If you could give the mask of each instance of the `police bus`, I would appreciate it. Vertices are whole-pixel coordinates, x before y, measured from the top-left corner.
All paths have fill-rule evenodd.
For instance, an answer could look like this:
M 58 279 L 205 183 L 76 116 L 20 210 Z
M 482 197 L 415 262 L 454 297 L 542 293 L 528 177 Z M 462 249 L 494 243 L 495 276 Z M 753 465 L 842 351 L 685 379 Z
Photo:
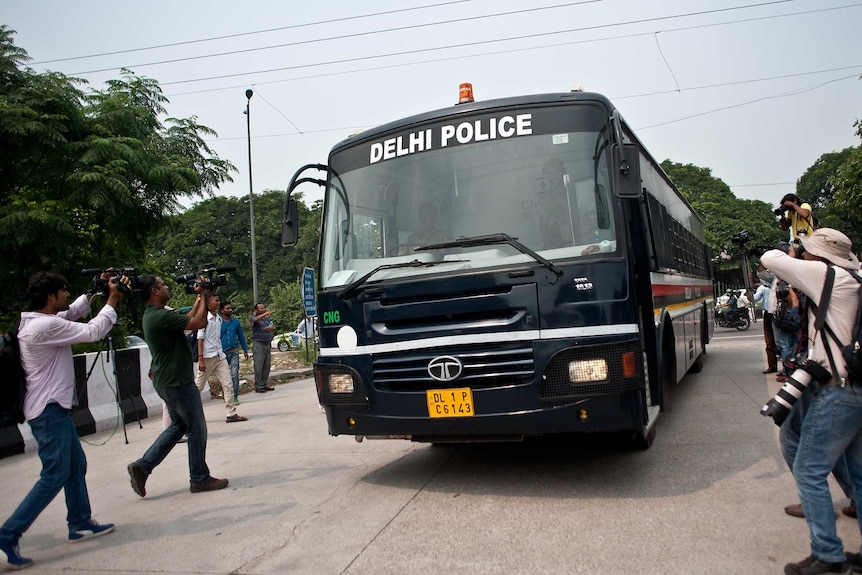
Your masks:
M 303 166 L 292 178 L 283 208 L 283 245 L 296 245 L 298 225 L 293 189 L 312 182 L 325 188 L 319 260 L 318 315 L 320 349 L 313 375 L 331 434 L 435 442 L 509 440 L 554 433 L 618 431 L 643 448 L 653 441 L 658 414 L 670 407 L 672 386 L 689 371 L 698 370 L 712 331 L 713 297 L 709 249 L 705 243 L 703 223 L 605 96 L 577 91 L 474 102 L 471 85 L 462 85 L 459 105 L 403 119 L 349 137 L 331 149 L 328 163 Z

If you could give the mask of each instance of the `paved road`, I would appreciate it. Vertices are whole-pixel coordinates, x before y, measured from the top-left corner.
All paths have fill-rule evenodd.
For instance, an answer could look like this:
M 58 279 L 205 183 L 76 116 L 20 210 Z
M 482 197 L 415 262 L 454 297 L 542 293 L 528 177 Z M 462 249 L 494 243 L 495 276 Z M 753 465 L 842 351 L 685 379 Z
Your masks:
M 758 415 L 758 408 L 778 389 L 773 376 L 760 375 L 764 364 L 758 323 L 747 333 L 719 329 L 702 373 L 687 377 L 675 391 L 674 411 L 662 417 L 652 449 L 629 453 L 592 436 L 587 441 L 440 447 L 398 441 L 356 442 L 350 437 L 329 438 L 310 379 L 281 385 L 272 393 L 243 395 L 240 410 L 249 422 L 225 424 L 221 402 L 206 403 L 209 432 L 208 461 L 214 475 L 231 479 L 228 490 L 190 495 L 185 448 L 175 449 L 147 483 L 149 495 L 141 500 L 131 490 L 124 466 L 144 452 L 161 429 L 157 419 L 127 426 L 128 445 L 121 432 L 88 437 L 89 485 L 96 520 L 118 523 L 114 534 L 76 545 L 66 544 L 63 499 L 53 502 L 22 540 L 22 552 L 37 562 L 28 573 L 214 574 L 350 574 L 458 573 L 757 574 L 780 573 L 784 563 L 809 554 L 806 523 L 784 515 L 781 507 L 796 500 L 792 479 L 780 459 L 774 424 Z M 5 518 L 33 483 L 41 466 L 35 453 L 0 460 L 0 514 Z M 860 545 L 856 523 L 842 516 L 837 522 L 848 549 Z M 836 492 L 836 507 L 846 504 Z

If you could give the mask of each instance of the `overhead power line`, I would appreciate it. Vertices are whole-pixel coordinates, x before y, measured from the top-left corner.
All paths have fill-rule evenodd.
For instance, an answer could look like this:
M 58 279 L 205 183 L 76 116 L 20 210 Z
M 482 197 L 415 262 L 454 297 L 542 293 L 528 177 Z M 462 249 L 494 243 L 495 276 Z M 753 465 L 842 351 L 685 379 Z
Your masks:
M 403 26 L 377 30 L 304 40 L 273 45 L 222 52 L 129 65 L 124 68 L 137 68 L 175 63 L 261 51 L 338 40 L 355 38 L 387 33 L 404 31 L 492 18 L 516 15 L 603 1 L 601 0 L 580 0 L 563 4 L 504 12 L 417 24 Z M 117 67 L 105 68 L 72 73 L 74 75 L 83 75 L 117 70 Z
M 469 42 L 444 46 L 417 49 L 366 56 L 360 56 L 335 60 L 260 70 L 181 80 L 161 83 L 163 85 L 173 85 L 206 81 L 282 71 L 308 68 L 343 63 L 348 63 L 392 57 L 431 52 L 456 48 L 467 48 L 510 41 L 552 36 L 556 35 L 645 23 L 726 12 L 756 7 L 787 3 L 796 0 L 773 0 L 773 1 L 743 6 L 693 12 L 682 14 L 634 20 L 624 22 L 605 24 L 548 32 L 542 32 L 498 39 Z
M 450 0 L 450 1 L 427 5 L 352 16 L 293 25 L 267 29 L 178 42 L 106 52 L 47 60 L 32 63 L 32 65 L 71 61 L 152 50 L 234 38 L 268 33 L 341 22 L 387 15 L 468 2 L 473 0 Z

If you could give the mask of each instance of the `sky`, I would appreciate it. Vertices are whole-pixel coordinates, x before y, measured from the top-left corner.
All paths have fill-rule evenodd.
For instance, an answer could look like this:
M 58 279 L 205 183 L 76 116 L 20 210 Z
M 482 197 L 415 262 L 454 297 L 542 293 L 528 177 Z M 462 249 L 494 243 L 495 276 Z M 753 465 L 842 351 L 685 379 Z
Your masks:
M 248 130 L 251 134 L 253 192 L 286 188 L 295 170 L 308 163 L 326 163 L 329 150 L 352 132 L 457 103 L 459 83 L 472 82 L 476 100 L 571 90 L 576 84 L 609 97 L 655 158 L 707 168 L 740 198 L 776 203 L 822 154 L 861 144 L 853 124 L 862 114 L 862 0 L 530 0 L 333 0 L 299 1 L 147 0 L 0 0 L 0 22 L 16 31 L 15 43 L 29 53 L 34 71 L 52 70 L 88 80 L 88 88 L 99 89 L 123 67 L 158 81 L 168 99 L 167 115 L 179 118 L 193 117 L 219 134 L 206 142 L 218 155 L 236 165 L 232 183 L 224 183 L 215 194 L 238 197 L 249 195 Z M 306 200 L 320 199 L 321 191 L 305 189 Z

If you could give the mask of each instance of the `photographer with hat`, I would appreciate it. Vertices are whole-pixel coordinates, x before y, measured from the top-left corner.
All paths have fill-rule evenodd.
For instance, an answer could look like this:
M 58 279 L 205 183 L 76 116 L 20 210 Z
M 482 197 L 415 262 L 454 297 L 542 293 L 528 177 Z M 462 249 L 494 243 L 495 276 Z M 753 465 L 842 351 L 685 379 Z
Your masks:
M 799 260 L 779 250 L 769 250 L 760 259 L 767 268 L 802 291 L 814 305 L 809 307 L 810 344 L 809 359 L 831 371 L 829 353 L 837 360 L 832 378 L 826 383 L 811 382 L 812 392 L 810 404 L 803 420 L 792 470 L 811 538 L 811 555 L 803 561 L 785 565 L 785 574 L 847 573 L 851 567 L 855 571 L 862 571 L 862 556 L 858 553 L 845 553 L 841 539 L 837 535 L 833 505 L 827 479 L 830 472 L 843 455 L 846 459 L 849 477 L 857 493 L 862 492 L 862 388 L 849 382 L 839 346 L 823 332 L 813 330 L 816 317 L 815 308 L 820 302 L 829 267 L 835 268 L 835 277 L 825 321 L 840 341 L 849 341 L 858 312 L 860 286 L 847 270 L 857 271 L 860 263 L 853 254 L 850 240 L 838 230 L 823 228 L 800 238 L 804 252 Z

